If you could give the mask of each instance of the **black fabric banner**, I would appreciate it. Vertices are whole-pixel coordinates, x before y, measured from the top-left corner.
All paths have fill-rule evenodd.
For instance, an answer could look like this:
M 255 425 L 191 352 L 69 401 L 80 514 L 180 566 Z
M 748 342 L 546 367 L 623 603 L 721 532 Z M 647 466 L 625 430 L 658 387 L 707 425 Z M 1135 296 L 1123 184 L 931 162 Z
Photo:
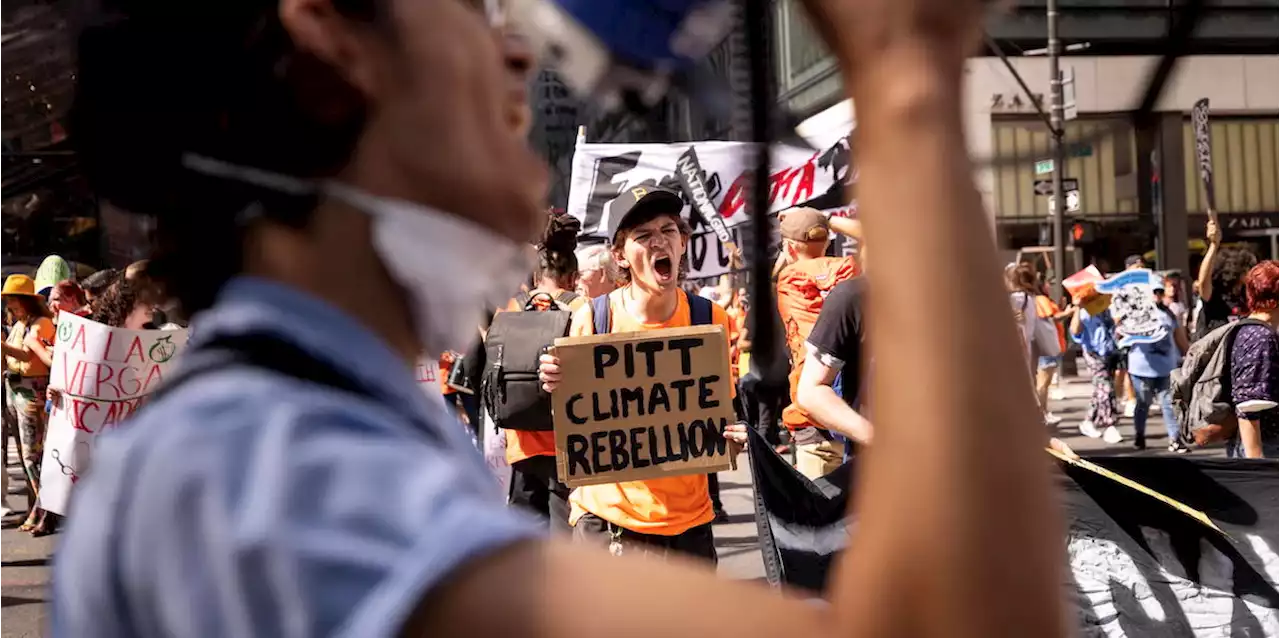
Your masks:
M 1208 515 L 1227 537 L 1159 500 L 1086 469 L 1063 463 L 1059 482 L 1068 526 L 1066 545 L 1071 581 L 1064 584 L 1064 595 L 1074 607 L 1083 636 L 1280 636 L 1276 581 L 1280 566 L 1280 506 L 1277 461 L 1194 457 L 1101 457 L 1088 460 Z M 855 517 L 846 516 L 853 466 L 852 461 L 816 483 L 799 474 L 753 431 L 750 460 L 756 492 L 757 523 L 768 582 L 822 594 L 832 562 L 843 548 Z

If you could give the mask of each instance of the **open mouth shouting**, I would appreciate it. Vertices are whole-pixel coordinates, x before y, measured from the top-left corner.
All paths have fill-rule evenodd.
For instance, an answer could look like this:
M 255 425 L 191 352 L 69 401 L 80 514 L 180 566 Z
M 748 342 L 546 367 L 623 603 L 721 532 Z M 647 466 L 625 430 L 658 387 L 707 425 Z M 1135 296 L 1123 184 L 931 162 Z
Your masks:
M 652 262 L 652 268 L 657 282 L 661 285 L 665 285 L 675 281 L 676 273 L 676 268 L 674 260 L 670 256 L 663 254 L 655 255 Z

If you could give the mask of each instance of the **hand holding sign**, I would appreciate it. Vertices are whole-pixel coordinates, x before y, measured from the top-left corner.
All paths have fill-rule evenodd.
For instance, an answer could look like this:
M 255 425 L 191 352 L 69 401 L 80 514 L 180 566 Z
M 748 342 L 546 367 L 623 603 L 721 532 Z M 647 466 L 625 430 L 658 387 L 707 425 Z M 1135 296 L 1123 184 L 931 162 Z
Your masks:
M 1211 208 L 1209 210 L 1209 218 L 1206 224 L 1206 239 L 1210 245 L 1219 245 L 1222 240 L 1222 234 L 1220 226 L 1218 223 L 1216 212 Z

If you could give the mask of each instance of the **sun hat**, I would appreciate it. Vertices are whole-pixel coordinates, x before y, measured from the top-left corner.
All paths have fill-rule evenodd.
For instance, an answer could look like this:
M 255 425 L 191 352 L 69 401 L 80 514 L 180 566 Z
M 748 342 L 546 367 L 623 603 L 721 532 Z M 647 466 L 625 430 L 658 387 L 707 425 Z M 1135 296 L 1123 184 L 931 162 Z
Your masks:
M 25 296 L 36 297 L 34 282 L 29 276 L 20 274 L 14 274 L 6 278 L 0 295 L 7 296 Z

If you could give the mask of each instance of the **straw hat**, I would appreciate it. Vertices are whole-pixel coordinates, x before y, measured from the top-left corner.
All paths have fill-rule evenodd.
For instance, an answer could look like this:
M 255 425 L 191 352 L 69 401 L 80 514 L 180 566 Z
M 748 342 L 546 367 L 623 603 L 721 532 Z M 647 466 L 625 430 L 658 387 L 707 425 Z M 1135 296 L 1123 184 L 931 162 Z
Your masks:
M 34 282 L 29 276 L 20 274 L 14 274 L 5 279 L 0 295 L 7 296 L 13 295 L 20 296 L 29 296 L 34 297 L 38 296 L 35 291 Z

